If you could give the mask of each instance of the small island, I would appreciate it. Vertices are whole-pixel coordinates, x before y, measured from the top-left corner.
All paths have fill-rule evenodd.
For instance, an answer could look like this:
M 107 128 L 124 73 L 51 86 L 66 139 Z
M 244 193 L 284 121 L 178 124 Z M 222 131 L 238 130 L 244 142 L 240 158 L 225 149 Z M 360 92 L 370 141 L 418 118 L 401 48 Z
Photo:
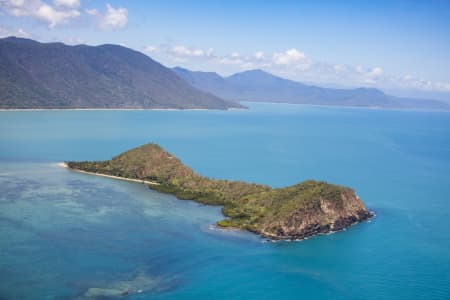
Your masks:
M 234 181 L 213 179 L 202 176 L 196 173 L 174 156 L 155 143 L 151 143 L 130 150 L 115 157 L 110 160 L 89 162 L 67 162 L 68 168 L 88 173 L 141 182 L 147 184 L 151 189 L 161 192 L 174 195 L 180 199 L 191 200 L 210 205 L 223 205 L 222 213 L 228 218 L 217 222 L 218 227 L 239 229 L 251 231 L 271 240 L 301 240 L 315 235 L 339 231 L 359 222 L 366 220 L 372 216 L 358 196 L 350 188 L 312 180 L 305 181 L 294 185 L 282 188 L 272 188 L 266 185 Z

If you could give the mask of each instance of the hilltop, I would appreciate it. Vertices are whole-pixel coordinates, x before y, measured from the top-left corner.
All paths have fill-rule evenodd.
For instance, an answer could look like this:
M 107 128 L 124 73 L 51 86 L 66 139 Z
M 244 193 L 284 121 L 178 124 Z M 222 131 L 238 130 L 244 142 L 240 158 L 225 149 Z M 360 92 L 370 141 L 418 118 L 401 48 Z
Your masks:
M 371 215 L 362 202 L 352 189 L 323 182 L 311 180 L 283 188 L 272 188 L 266 185 L 207 178 L 196 173 L 177 158 L 156 144 L 146 144 L 123 153 L 109 160 L 90 162 L 67 162 L 68 168 L 96 174 L 101 174 L 152 182 L 148 187 L 157 191 L 174 195 L 180 199 L 192 200 L 206 204 L 223 206 L 222 212 L 227 218 L 217 223 L 221 227 L 237 228 L 251 231 L 271 239 L 301 239 L 311 236 L 343 229 L 360 221 L 368 219 Z
M 141 53 L 122 46 L 109 44 L 97 46 L 78 45 L 71 46 L 60 43 L 41 43 L 28 39 L 10 37 L 0 39 L 0 108 L 158 108 L 166 108 L 189 109 L 193 108 L 224 109 L 241 107 L 238 103 L 222 99 L 207 92 L 201 91 L 189 85 L 171 70 Z

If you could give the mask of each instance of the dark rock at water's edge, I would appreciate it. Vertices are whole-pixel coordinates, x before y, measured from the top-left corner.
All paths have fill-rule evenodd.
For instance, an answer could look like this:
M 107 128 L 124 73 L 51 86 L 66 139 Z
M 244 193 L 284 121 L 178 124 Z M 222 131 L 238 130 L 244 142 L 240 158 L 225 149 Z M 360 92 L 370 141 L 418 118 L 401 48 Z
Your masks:
M 156 144 L 146 144 L 123 153 L 108 161 L 82 162 L 67 162 L 68 167 L 72 169 L 97 174 L 113 176 L 148 183 L 150 188 L 157 191 L 174 195 L 180 199 L 191 200 L 206 204 L 223 206 L 222 212 L 228 218 L 217 223 L 220 227 L 241 229 L 251 231 L 271 240 L 293 240 L 304 239 L 315 235 L 329 233 L 342 230 L 359 222 L 366 220 L 372 216 L 361 200 L 352 189 L 319 181 L 309 180 L 290 186 L 282 188 L 274 188 L 264 185 L 235 181 L 211 179 L 197 174 L 178 159 Z
M 357 212 L 358 216 L 351 215 L 346 217 L 342 217 L 336 220 L 333 227 L 329 224 L 322 225 L 317 223 L 308 225 L 307 227 L 302 230 L 295 233 L 288 234 L 282 231 L 283 230 L 278 231 L 276 235 L 268 235 L 261 232 L 261 235 L 269 240 L 274 241 L 286 240 L 293 241 L 298 241 L 306 239 L 317 235 L 321 235 L 333 233 L 341 231 L 358 223 L 363 222 L 373 217 L 374 215 L 368 211 L 362 210 Z

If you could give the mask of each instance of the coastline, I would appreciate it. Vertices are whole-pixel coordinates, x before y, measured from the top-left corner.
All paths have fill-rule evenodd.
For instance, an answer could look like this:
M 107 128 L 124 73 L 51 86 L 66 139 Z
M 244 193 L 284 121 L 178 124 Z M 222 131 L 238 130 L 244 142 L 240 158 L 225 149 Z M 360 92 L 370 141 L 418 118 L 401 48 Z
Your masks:
M 276 102 L 254 101 L 240 101 L 240 103 L 244 105 L 247 104 L 251 104 L 255 103 L 279 105 L 279 104 L 290 105 L 308 106 L 313 107 L 339 108 L 358 109 L 365 109 L 375 111 L 390 111 L 413 112 L 450 112 L 450 109 L 436 108 L 411 108 L 407 107 L 403 108 L 399 107 L 394 107 L 372 106 L 366 106 L 346 105 L 342 105 L 320 104 L 296 103 L 282 102 Z
M 144 108 L 0 108 L 0 112 L 6 111 L 7 112 L 16 111 L 20 112 L 27 111 L 233 111 L 248 110 L 248 107 L 239 108 L 237 107 L 232 107 L 223 109 L 215 108 Z M 315 107 L 336 108 L 349 109 L 360 109 L 376 111 L 391 111 L 414 112 L 450 112 L 450 109 L 438 108 L 423 108 L 404 107 L 406 108 L 396 107 L 370 106 L 342 105 L 320 104 L 297 103 L 281 102 L 248 101 L 241 101 L 242 105 L 249 104 L 260 104 L 281 105 L 279 104 L 288 105 L 304 106 Z
M 0 108 L 0 111 L 221 111 L 240 110 L 244 110 L 249 108 L 242 107 L 244 108 L 232 107 L 224 109 L 214 108 L 157 108 Z
M 122 180 L 132 182 L 141 183 L 151 185 L 159 185 L 159 183 L 151 181 L 140 180 L 138 179 L 133 179 L 122 177 L 104 174 L 99 173 L 89 172 L 81 170 L 73 169 L 68 167 L 67 163 L 63 162 L 59 162 L 61 163 L 57 163 L 57 166 L 63 168 L 73 171 L 90 175 L 94 175 L 113 179 Z
M 364 223 L 369 223 L 373 220 L 372 219 L 376 217 L 376 215 L 373 211 L 369 211 L 370 216 L 365 219 L 359 220 L 352 223 L 340 229 L 326 231 L 324 232 L 319 232 L 315 234 L 307 236 L 300 238 L 274 238 L 273 236 L 269 236 L 262 234 L 258 234 L 267 241 L 274 243 L 283 242 L 300 242 L 317 237 L 322 236 L 331 235 L 343 232 L 359 224 Z
M 209 110 L 218 110 L 216 109 L 206 109 L 200 108 L 186 109 L 164 108 L 143 109 L 137 108 L 19 108 L 12 108 L 10 109 L 0 109 L 0 111 L 144 111 L 148 110 L 153 111 L 187 111 L 187 110 L 191 111 L 202 110 L 200 111 Z

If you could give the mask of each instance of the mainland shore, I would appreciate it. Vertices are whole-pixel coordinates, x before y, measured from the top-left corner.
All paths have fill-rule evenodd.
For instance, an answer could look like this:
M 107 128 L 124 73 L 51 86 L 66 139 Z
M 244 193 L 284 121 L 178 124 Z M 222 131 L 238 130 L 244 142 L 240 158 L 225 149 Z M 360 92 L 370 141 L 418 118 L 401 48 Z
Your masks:
M 170 111 L 201 110 L 210 110 L 212 109 L 196 108 L 183 109 L 169 108 L 151 108 L 147 109 L 139 108 L 2 108 L 0 111 L 143 111 L 147 110 L 154 111 Z
M 225 110 L 223 111 L 238 110 L 243 110 L 247 108 L 229 108 L 225 109 L 205 108 L 0 108 L 0 111 L 216 111 Z

